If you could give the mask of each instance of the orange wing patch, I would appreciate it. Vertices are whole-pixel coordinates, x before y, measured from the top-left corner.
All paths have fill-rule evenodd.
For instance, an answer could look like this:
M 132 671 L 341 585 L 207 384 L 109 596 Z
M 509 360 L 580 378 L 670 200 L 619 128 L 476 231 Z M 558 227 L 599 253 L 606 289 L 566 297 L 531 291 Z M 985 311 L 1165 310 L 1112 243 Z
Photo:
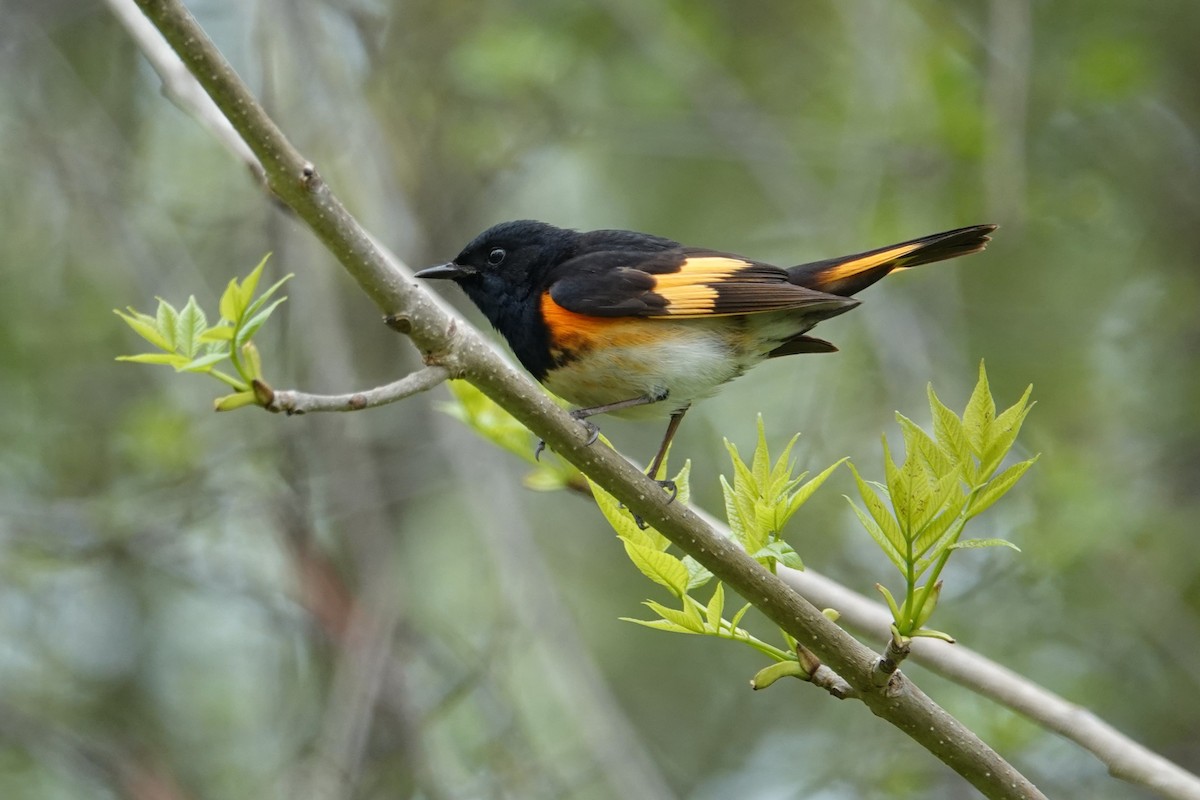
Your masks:
M 818 285 L 823 286 L 840 281 L 881 266 L 893 261 L 897 261 L 923 246 L 919 243 L 910 243 L 883 250 L 850 260 L 821 272 L 818 277 Z M 892 271 L 897 271 L 905 268 L 902 264 L 898 264 Z
M 665 316 L 704 316 L 713 314 L 717 304 L 718 292 L 715 286 L 752 266 L 749 262 L 734 258 L 717 256 L 685 258 L 676 272 L 654 274 L 655 284 L 652 291 L 666 300 L 668 304 L 663 310 Z

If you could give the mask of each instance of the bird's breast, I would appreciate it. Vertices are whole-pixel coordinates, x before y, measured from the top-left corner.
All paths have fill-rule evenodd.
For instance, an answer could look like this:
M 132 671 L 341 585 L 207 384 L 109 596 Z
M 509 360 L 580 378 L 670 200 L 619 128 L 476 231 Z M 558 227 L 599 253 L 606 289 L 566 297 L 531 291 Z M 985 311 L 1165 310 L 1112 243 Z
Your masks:
M 614 415 L 629 418 L 656 418 L 665 416 L 715 392 L 721 386 L 765 358 L 766 351 L 742 318 L 725 317 L 679 320 L 620 317 L 607 318 L 582 315 L 563 309 L 547 297 L 542 307 L 549 335 L 552 367 L 544 374 L 543 383 L 554 393 L 581 407 L 593 407 L 644 396 L 668 395 L 665 401 L 618 412 Z

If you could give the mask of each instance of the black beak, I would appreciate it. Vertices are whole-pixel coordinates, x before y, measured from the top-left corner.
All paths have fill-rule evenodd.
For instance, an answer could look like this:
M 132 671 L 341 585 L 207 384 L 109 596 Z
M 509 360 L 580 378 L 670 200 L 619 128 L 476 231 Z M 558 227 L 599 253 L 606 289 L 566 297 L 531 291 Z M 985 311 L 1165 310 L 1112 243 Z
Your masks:
M 457 280 L 477 274 L 477 270 L 472 267 L 451 262 L 439 265 L 432 266 L 415 273 L 414 277 L 425 279 L 444 279 Z

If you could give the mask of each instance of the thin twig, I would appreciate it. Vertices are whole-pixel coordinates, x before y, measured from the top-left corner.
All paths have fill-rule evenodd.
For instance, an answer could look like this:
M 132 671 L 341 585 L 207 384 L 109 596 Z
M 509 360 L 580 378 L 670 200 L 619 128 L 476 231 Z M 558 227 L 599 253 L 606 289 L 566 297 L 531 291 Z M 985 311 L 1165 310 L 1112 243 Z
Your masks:
M 178 107 L 195 118 L 233 155 L 246 166 L 257 183 L 265 184 L 265 173 L 261 164 L 246 142 L 238 133 L 210 96 L 206 93 L 147 17 L 129 0 L 106 0 L 110 9 L 125 28 L 162 81 L 164 93 Z
M 341 412 L 354 411 L 389 404 L 428 390 L 446 381 L 450 376 L 445 368 L 438 366 L 428 366 L 392 383 L 359 392 L 336 395 L 320 395 L 291 390 L 274 390 L 257 381 L 254 389 L 270 400 L 263 406 L 269 411 L 297 415 L 312 412 Z
M 900 636 L 896 631 L 892 630 L 889 635 L 885 649 L 873 667 L 872 674 L 874 686 L 883 687 L 888 685 L 904 660 L 911 654 L 911 641 Z

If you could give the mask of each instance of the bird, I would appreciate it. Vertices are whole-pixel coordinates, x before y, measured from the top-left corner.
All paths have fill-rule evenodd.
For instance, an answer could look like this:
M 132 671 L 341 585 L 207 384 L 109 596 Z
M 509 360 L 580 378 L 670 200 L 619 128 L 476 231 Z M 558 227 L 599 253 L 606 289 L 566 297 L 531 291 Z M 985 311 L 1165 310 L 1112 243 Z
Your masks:
M 508 343 L 522 366 L 550 391 L 578 407 L 570 413 L 587 427 L 591 444 L 599 431 L 587 418 L 606 413 L 627 419 L 668 419 L 667 430 L 646 472 L 655 479 L 688 408 L 763 361 L 788 355 L 837 352 L 833 343 L 807 335 L 817 323 L 851 310 L 861 303 L 852 296 L 891 273 L 982 251 L 997 225 L 971 225 L 867 251 L 784 268 L 723 251 L 683 245 L 668 238 L 627 230 L 577 231 L 530 219 L 498 223 L 479 234 L 449 262 L 423 269 L 415 278 L 454 281 Z M 661 484 L 674 494 L 674 484 L 660 479 Z

